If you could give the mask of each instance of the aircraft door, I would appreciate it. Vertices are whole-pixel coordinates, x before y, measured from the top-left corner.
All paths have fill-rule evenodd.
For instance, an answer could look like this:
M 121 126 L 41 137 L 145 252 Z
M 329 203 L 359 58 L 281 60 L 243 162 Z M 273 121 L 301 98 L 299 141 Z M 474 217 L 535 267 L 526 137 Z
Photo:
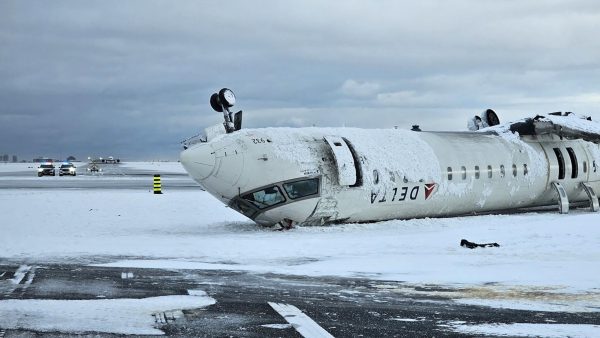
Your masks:
M 355 166 L 355 161 L 351 150 L 346 142 L 343 138 L 336 136 L 325 136 L 324 139 L 333 153 L 338 176 L 338 181 L 339 185 L 348 186 L 355 185 L 357 182 L 357 169 Z

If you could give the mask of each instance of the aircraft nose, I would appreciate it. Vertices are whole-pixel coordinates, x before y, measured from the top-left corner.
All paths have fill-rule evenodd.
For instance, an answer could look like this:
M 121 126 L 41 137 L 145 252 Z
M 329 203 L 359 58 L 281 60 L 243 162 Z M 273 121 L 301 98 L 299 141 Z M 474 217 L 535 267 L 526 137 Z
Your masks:
M 181 162 L 186 171 L 196 180 L 202 180 L 210 176 L 215 166 L 215 157 L 214 152 L 208 144 L 200 144 L 187 149 L 181 152 L 180 157 Z

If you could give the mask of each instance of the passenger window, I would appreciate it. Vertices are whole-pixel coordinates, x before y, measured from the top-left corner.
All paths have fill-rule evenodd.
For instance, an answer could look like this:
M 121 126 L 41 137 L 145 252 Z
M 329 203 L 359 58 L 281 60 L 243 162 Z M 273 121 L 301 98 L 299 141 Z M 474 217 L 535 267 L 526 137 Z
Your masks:
M 516 164 L 514 164 L 512 165 L 513 173 L 513 177 L 517 177 L 517 168 Z
M 475 178 L 478 179 L 480 178 L 480 171 L 479 166 L 475 166 Z
M 447 167 L 447 170 L 448 180 L 452 180 L 452 169 L 451 167 Z
M 524 176 L 528 175 L 528 168 L 527 164 L 524 164 L 523 167 L 524 173 L 523 171 L 524 175 Z
M 587 173 L 587 161 L 583 161 L 583 173 Z
M 278 186 L 272 186 L 259 191 L 247 194 L 241 197 L 245 200 L 251 203 L 260 209 L 267 208 L 285 201 L 285 198 Z
M 467 176 L 466 169 L 466 167 L 464 166 L 461 167 L 462 175 L 462 179 L 465 180 Z
M 488 178 L 490 178 L 490 180 L 493 176 L 492 170 L 492 166 L 490 165 L 487 166 L 488 172 Z
M 287 194 L 289 198 L 293 200 L 304 197 L 318 194 L 319 182 L 319 178 L 314 178 L 312 179 L 302 180 L 283 184 L 283 187 Z

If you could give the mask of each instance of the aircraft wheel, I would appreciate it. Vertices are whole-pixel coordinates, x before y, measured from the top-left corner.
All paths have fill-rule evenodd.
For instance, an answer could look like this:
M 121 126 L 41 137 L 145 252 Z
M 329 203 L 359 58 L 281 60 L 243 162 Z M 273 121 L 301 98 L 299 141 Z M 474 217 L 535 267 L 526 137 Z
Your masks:
M 233 92 L 229 89 L 228 88 L 224 88 L 219 91 L 219 92 L 218 96 L 221 103 L 229 108 L 232 107 L 235 103 L 235 96 Z
M 498 117 L 496 113 L 491 109 L 487 109 L 485 115 L 486 113 L 486 116 L 488 123 L 489 126 L 494 126 L 499 124 L 500 122 Z
M 223 108 L 219 100 L 219 95 L 216 93 L 215 93 L 211 96 L 210 100 L 210 104 L 213 109 L 218 112 L 223 112 Z

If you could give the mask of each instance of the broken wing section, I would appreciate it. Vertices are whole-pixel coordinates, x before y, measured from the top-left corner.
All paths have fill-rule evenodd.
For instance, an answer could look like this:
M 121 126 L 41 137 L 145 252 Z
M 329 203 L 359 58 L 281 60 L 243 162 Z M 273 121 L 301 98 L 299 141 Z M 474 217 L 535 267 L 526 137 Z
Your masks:
M 538 115 L 534 118 L 530 118 L 517 122 L 509 124 L 510 131 L 519 133 L 519 135 L 538 135 L 553 134 L 571 139 L 582 139 L 589 142 L 600 143 L 600 123 L 593 121 L 588 117 L 581 117 L 571 113 L 566 113 L 562 115 L 559 113 L 554 113 L 546 116 Z

